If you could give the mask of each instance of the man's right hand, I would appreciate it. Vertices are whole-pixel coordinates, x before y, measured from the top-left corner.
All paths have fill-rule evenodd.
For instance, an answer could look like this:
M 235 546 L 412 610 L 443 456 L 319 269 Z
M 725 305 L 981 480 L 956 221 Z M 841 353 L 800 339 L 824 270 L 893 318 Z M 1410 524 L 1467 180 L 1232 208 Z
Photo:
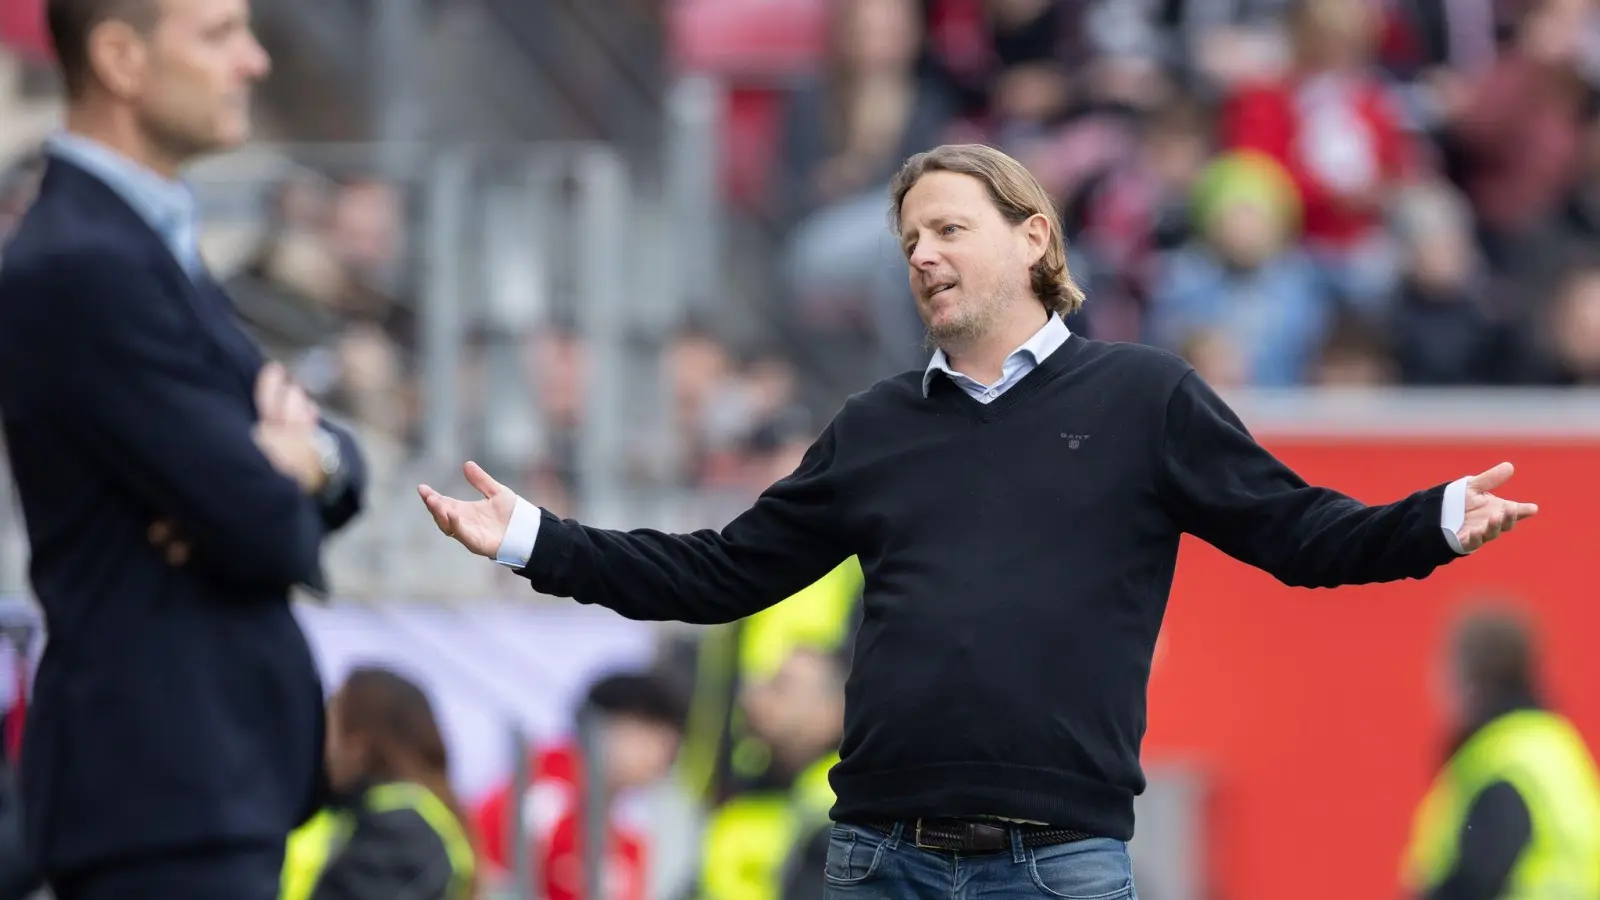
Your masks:
M 251 431 L 254 441 L 276 470 L 297 482 L 307 495 L 320 494 L 327 482 L 327 475 L 322 465 L 320 451 L 315 442 L 314 432 L 295 426 L 262 422 Z
M 437 526 L 446 535 L 454 538 L 474 554 L 493 559 L 505 538 L 517 501 L 516 493 L 500 484 L 473 461 L 464 465 L 464 474 L 470 485 L 483 495 L 483 499 L 469 502 L 448 497 L 426 485 L 419 485 L 419 494 L 432 515 Z
M 316 440 L 320 411 L 304 390 L 290 380 L 284 367 L 276 362 L 269 362 L 261 370 L 255 383 L 255 398 L 259 422 L 251 435 L 276 470 L 296 481 L 307 494 L 315 494 L 321 491 L 327 479 Z

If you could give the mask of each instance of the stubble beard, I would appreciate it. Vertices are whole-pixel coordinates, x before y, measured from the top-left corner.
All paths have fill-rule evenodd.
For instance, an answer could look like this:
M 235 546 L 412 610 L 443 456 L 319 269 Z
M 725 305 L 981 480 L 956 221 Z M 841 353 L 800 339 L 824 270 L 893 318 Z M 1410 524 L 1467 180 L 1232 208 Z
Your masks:
M 998 297 L 990 295 L 979 298 L 964 299 L 958 306 L 955 316 L 949 317 L 938 324 L 926 323 L 924 350 L 943 349 L 948 355 L 979 343 L 993 332 L 1001 318 L 1004 302 Z

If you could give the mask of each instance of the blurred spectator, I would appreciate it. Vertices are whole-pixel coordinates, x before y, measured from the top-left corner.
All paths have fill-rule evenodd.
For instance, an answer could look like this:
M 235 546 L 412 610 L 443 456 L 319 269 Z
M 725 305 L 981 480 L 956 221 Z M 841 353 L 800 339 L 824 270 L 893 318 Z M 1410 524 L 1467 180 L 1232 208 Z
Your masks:
M 352 292 L 344 301 L 347 314 L 383 318 L 390 314 L 389 303 L 399 294 L 404 254 L 403 209 L 401 194 L 392 184 L 369 177 L 351 177 L 339 184 L 329 211 L 329 238 L 333 250 L 354 284 Z
M 1600 259 L 1590 258 L 1573 266 L 1558 287 L 1545 324 L 1548 344 L 1552 351 L 1552 370 L 1546 381 L 1561 385 L 1600 385 Z
M 1526 622 L 1508 607 L 1493 606 L 1474 611 L 1457 626 L 1439 680 L 1452 729 L 1448 760 L 1417 811 L 1405 866 L 1406 887 L 1417 900 L 1488 900 L 1518 897 L 1595 896 L 1600 891 L 1600 775 L 1584 739 L 1564 716 L 1549 710 L 1537 687 L 1538 655 Z
M 1072 57 L 1064 53 L 1081 27 L 1081 12 L 1075 4 L 1046 0 L 985 0 L 997 68 L 989 85 L 987 111 L 990 118 L 987 129 L 993 141 L 1005 147 L 1035 135 L 1056 124 L 1072 108 L 1075 90 L 1068 65 Z
M 694 702 L 694 729 L 688 736 L 681 774 L 688 789 L 713 806 L 746 789 L 786 783 L 795 770 L 773 767 L 775 752 L 749 719 L 746 701 L 755 696 L 759 705 L 766 694 L 751 695 L 752 686 L 769 684 L 799 648 L 843 653 L 851 646 L 861 615 L 860 597 L 865 577 L 858 558 L 851 555 L 823 577 L 782 601 L 748 618 L 708 630 L 696 649 L 694 667 L 698 674 Z M 764 474 L 767 485 L 794 471 L 815 433 L 802 437 L 796 434 L 763 449 L 761 464 L 751 468 Z M 748 498 L 741 498 L 741 508 L 748 506 Z
M 1434 97 L 1448 148 L 1456 160 L 1457 175 L 1472 202 L 1479 221 L 1479 230 L 1491 267 L 1514 276 L 1528 272 L 1548 245 L 1548 230 L 1579 171 L 1589 90 L 1578 67 L 1588 7 L 1563 0 L 1543 0 L 1519 23 L 1514 40 L 1507 44 L 1492 65 L 1478 74 L 1441 70 L 1433 76 Z
M 1142 334 L 1142 311 L 1165 254 L 1185 244 L 1190 236 L 1189 200 L 1195 182 L 1211 154 L 1210 125 L 1206 109 L 1187 101 L 1175 101 L 1153 112 L 1142 128 L 1137 144 L 1084 192 L 1074 247 L 1090 257 L 1083 269 L 1091 280 L 1095 302 L 1087 309 L 1095 337 L 1106 340 L 1137 340 Z
M 1409 149 L 1399 116 L 1372 60 L 1377 24 L 1372 3 L 1361 0 L 1296 0 L 1289 6 L 1288 26 L 1293 48 L 1292 66 L 1285 76 L 1272 82 L 1244 85 L 1229 97 L 1222 112 L 1221 141 L 1226 148 L 1259 150 L 1282 163 L 1298 185 L 1304 208 L 1304 235 L 1308 249 L 1345 299 L 1372 311 L 1388 298 L 1395 282 L 1395 271 L 1384 229 L 1383 202 L 1407 172 Z
M 952 110 L 936 84 L 921 76 L 916 66 L 923 36 L 914 0 L 833 0 L 826 75 L 801 87 L 793 97 L 787 118 L 784 168 L 790 173 L 788 215 L 795 222 L 787 265 L 798 321 L 825 333 L 866 331 L 896 368 L 912 367 L 919 358 L 921 327 L 911 302 L 897 243 L 886 231 L 887 183 L 905 157 L 938 143 Z
M 924 7 L 930 35 L 929 55 L 937 72 L 962 100 L 963 114 L 973 131 L 968 138 L 983 137 L 1003 145 L 1028 137 L 1059 122 L 1076 100 L 1074 65 L 1087 57 L 1088 44 L 1084 19 L 1089 3 L 1054 0 L 926 0 Z
M 1394 342 L 1398 369 L 1402 382 L 1420 385 L 1478 384 L 1491 382 L 1501 373 L 1503 361 L 1495 346 L 1496 333 L 1486 308 L 1484 273 L 1474 234 L 1470 206 L 1454 191 L 1445 185 L 1427 185 L 1403 192 L 1396 205 L 1396 228 L 1402 247 L 1402 281 L 1394 307 Z
M 327 737 L 328 777 L 338 799 L 290 836 L 284 867 L 282 900 L 388 900 L 400 896 L 429 900 L 472 900 L 477 878 L 475 853 L 450 782 L 447 749 L 429 698 L 418 684 L 389 669 L 363 667 L 354 669 L 329 702 Z
M 762 490 L 771 484 L 764 467 L 759 465 L 759 455 L 767 446 L 774 446 L 796 436 L 808 443 L 815 435 L 808 415 L 798 405 L 795 376 L 792 365 L 779 355 L 769 352 L 752 356 L 738 372 L 723 382 L 713 396 L 706 423 L 708 455 L 703 476 L 707 483 L 738 487 L 741 492 Z
M 1583 141 L 1576 180 L 1567 198 L 1564 219 L 1567 231 L 1574 237 L 1582 241 L 1600 240 L 1600 117 L 1591 116 L 1584 128 Z
M 292 364 L 299 359 L 302 363 L 319 348 L 326 348 L 339 327 L 333 306 L 344 287 L 344 273 L 322 237 L 325 218 L 326 194 L 320 178 L 293 177 L 269 192 L 265 231 L 257 249 L 242 269 L 227 281 L 238 314 L 270 356 Z M 296 366 L 297 374 L 316 393 L 323 394 L 335 376 L 330 371 L 311 375 L 304 364 Z
M 1582 0 L 1177 0 L 1161 3 L 1084 0 L 922 0 L 922 38 L 908 3 L 830 6 L 833 52 L 790 103 L 790 158 L 831 160 L 816 141 L 801 155 L 798 124 L 826 121 L 827 103 L 844 103 L 822 86 L 861 86 L 862 59 L 881 60 L 879 97 L 886 111 L 870 145 L 902 156 L 944 140 L 995 142 L 1024 161 L 1058 201 L 1074 265 L 1092 301 L 1071 327 L 1108 340 L 1150 340 L 1184 352 L 1226 384 L 1287 385 L 1306 383 L 1456 385 L 1572 381 L 1577 336 L 1558 345 L 1549 329 L 1567 242 L 1600 239 L 1600 117 L 1595 117 L 1600 21 Z M 920 328 L 905 294 L 903 262 L 882 226 L 882 200 L 871 189 L 846 202 L 812 192 L 817 208 L 790 235 L 784 266 L 809 360 L 802 384 L 814 393 L 819 373 L 846 384 L 925 364 Z M 1233 186 L 1222 203 L 1194 204 L 1196 179 L 1214 155 L 1248 151 L 1271 157 L 1287 172 L 1297 195 L 1298 227 L 1256 228 Z M 726 449 L 740 419 L 737 388 L 719 392 L 698 459 L 714 461 L 712 481 L 726 485 L 740 456 Z M 936 98 L 945 86 L 960 115 L 949 128 L 915 129 L 912 97 Z M 849 363 L 863 330 L 877 336 L 870 366 Z M 844 40 L 873 21 L 885 26 L 870 39 Z
M 1392 384 L 1396 378 L 1391 347 L 1384 334 L 1376 329 L 1368 319 L 1349 314 L 1342 314 L 1335 323 L 1322 347 L 1312 381 L 1317 386 L 1331 388 L 1374 388 Z
M 827 54 L 821 74 L 800 84 L 789 98 L 785 131 L 786 216 L 792 221 L 865 193 L 883 205 L 882 191 L 905 157 L 936 143 L 952 112 L 951 103 L 937 84 L 919 75 L 917 61 L 922 48 L 922 33 L 914 0 L 833 0 Z M 879 208 L 876 217 L 880 227 L 885 214 Z
M 698 481 L 702 475 L 710 449 L 709 427 L 715 395 L 734 369 L 730 351 L 705 326 L 689 322 L 669 342 L 664 355 L 665 375 L 670 381 L 674 420 L 677 424 L 679 445 L 676 453 L 685 477 L 692 482 Z
M 355 421 L 368 439 L 382 436 L 403 444 L 415 440 L 418 400 L 411 357 L 415 339 L 414 315 L 408 304 L 400 301 L 403 247 L 400 196 L 391 185 L 359 177 L 338 185 L 319 175 L 301 172 L 275 187 L 270 196 L 267 231 L 251 260 L 227 282 L 241 318 L 271 355 L 290 364 L 297 378 L 328 408 Z
M 1176 350 L 1204 332 L 1212 350 L 1222 341 L 1232 350 L 1223 354 L 1240 358 L 1240 371 L 1250 386 L 1287 387 L 1306 381 L 1332 317 L 1333 305 L 1314 265 L 1294 244 L 1301 208 L 1293 182 L 1277 162 L 1258 153 L 1238 153 L 1215 161 L 1199 181 L 1193 213 L 1198 239 L 1173 256 L 1152 297 L 1150 332 L 1156 342 Z
M 700 896 L 706 900 L 821 900 L 824 894 L 822 874 L 827 855 L 828 813 L 835 799 L 826 776 L 836 762 L 843 729 L 844 683 L 848 668 L 839 652 L 799 646 L 789 654 L 769 678 L 746 685 L 741 701 L 751 730 L 773 755 L 761 781 L 723 803 L 711 813 L 705 829 Z
M 568 494 L 581 490 L 578 441 L 585 399 L 585 378 L 588 364 L 585 345 L 573 327 L 564 321 L 551 322 L 531 336 L 526 347 L 530 383 L 537 398 L 544 437 L 542 451 L 530 476 L 535 482 L 552 491 L 551 499 L 560 509 L 571 509 L 566 502 Z
M 1383 57 L 1387 68 L 1396 76 L 1407 81 L 1420 80 L 1426 83 L 1428 74 L 1448 68 L 1463 72 L 1477 72 L 1493 63 L 1499 36 L 1528 4 L 1530 0 L 1477 0 L 1465 3 L 1454 0 L 1384 0 L 1385 22 Z M 1419 109 L 1425 119 L 1428 111 Z
M 584 789 L 583 758 L 575 741 L 566 741 L 533 753 L 529 763 L 533 779 L 525 797 L 512 797 L 510 784 L 494 790 L 479 805 L 473 817 L 486 862 L 505 878 L 512 865 L 512 851 L 508 845 L 511 816 L 520 816 L 543 882 L 534 892 L 548 900 L 577 900 L 594 895 L 585 890 L 582 855 L 578 846 L 583 834 Z M 673 683 L 654 673 L 618 673 L 598 679 L 590 688 L 583 708 L 601 715 L 600 758 L 605 762 L 601 780 L 606 808 L 612 810 L 617 800 L 665 778 L 676 757 L 686 716 L 685 701 Z M 612 819 L 606 844 L 612 857 L 604 865 L 605 877 L 610 881 L 600 895 L 610 900 L 644 900 L 648 883 L 645 839 L 638 831 Z
M 1280 27 L 1290 0 L 1175 0 L 1150 6 L 1156 10 L 1154 23 L 1170 40 L 1169 58 L 1194 82 L 1196 92 L 1207 96 L 1226 92 L 1238 84 L 1264 81 L 1277 75 L 1288 65 L 1290 49 Z M 1106 5 L 1120 5 L 1111 0 Z
M 1249 387 L 1250 381 L 1245 355 L 1239 351 L 1234 340 L 1220 328 L 1210 326 L 1193 330 L 1176 349 L 1208 383 L 1218 389 Z

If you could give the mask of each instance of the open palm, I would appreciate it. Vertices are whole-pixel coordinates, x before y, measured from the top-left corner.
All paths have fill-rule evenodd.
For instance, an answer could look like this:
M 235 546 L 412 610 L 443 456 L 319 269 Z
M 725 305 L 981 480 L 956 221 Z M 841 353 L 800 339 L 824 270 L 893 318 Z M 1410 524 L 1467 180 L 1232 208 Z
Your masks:
M 427 485 L 419 485 L 418 492 L 440 530 L 446 535 L 454 538 L 474 554 L 490 558 L 495 557 L 506 534 L 517 500 L 516 493 L 497 482 L 478 464 L 468 461 L 463 469 L 467 482 L 484 497 L 479 501 L 464 501 L 446 496 Z
M 1511 501 L 1497 496 L 1492 492 L 1507 483 L 1515 471 L 1512 463 L 1504 462 L 1470 479 L 1466 493 L 1464 522 L 1457 535 L 1463 550 L 1469 553 L 1509 531 L 1521 520 L 1535 515 L 1539 510 L 1536 504 Z

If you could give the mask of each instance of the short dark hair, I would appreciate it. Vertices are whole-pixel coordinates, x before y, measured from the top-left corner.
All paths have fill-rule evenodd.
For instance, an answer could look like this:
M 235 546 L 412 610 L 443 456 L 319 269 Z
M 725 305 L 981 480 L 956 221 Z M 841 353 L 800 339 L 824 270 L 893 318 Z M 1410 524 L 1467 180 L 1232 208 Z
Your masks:
M 1474 689 L 1495 695 L 1532 690 L 1535 677 L 1536 651 L 1530 626 L 1525 616 L 1513 604 L 1481 599 L 1459 619 L 1453 634 L 1452 647 L 1457 669 L 1464 681 Z
M 687 700 L 676 681 L 663 674 L 654 672 L 622 672 L 607 675 L 594 682 L 587 693 L 586 706 L 607 715 L 631 717 L 679 731 L 683 730 L 687 716 Z
M 126 22 L 142 32 L 148 32 L 158 17 L 160 0 L 47 0 L 47 26 L 62 77 L 70 95 L 75 95 L 83 88 L 90 73 L 89 50 L 90 35 L 97 26 L 110 19 Z

